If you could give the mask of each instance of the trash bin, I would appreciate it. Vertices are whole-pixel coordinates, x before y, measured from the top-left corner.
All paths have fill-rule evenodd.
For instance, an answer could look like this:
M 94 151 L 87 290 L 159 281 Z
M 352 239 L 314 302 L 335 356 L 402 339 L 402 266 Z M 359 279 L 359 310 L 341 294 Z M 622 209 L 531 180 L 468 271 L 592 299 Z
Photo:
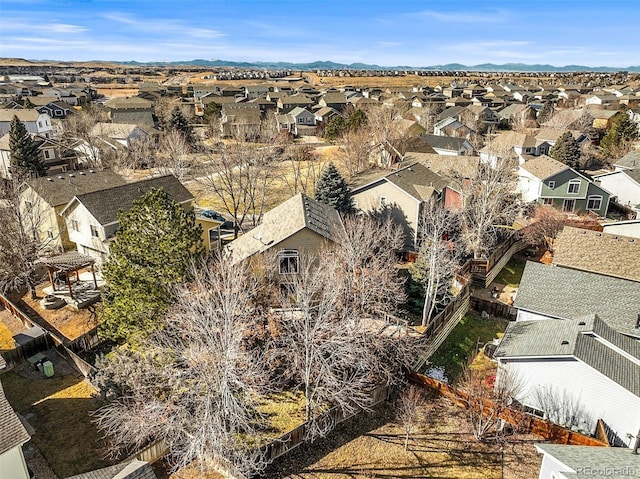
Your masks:
M 54 374 L 54 367 L 52 362 L 50 361 L 45 361 L 42 365 L 42 371 L 44 375 L 48 378 L 52 377 Z

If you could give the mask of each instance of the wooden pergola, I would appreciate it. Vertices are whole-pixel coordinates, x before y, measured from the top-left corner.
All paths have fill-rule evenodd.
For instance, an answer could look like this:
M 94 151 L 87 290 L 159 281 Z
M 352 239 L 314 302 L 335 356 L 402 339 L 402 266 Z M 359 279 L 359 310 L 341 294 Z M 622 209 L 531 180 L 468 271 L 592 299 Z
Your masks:
M 78 271 L 83 268 L 90 267 L 92 273 L 94 285 L 96 290 L 98 289 L 94 268 L 95 258 L 80 253 L 76 251 L 71 251 L 60 255 L 48 258 L 42 260 L 42 263 L 47 267 L 49 278 L 53 292 L 57 291 L 54 278 L 54 273 L 59 272 L 63 273 L 65 277 L 65 281 L 72 299 L 74 298 L 73 291 L 69 277 L 69 273 L 75 272 L 76 276 L 76 281 L 79 282 L 79 278 Z

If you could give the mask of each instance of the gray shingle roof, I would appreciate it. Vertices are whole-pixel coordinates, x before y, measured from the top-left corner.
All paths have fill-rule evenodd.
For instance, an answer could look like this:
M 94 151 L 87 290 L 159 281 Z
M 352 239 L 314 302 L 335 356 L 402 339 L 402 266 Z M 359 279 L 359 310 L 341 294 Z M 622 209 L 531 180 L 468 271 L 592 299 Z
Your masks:
M 583 362 L 634 394 L 640 397 L 640 345 L 637 341 L 615 332 L 595 315 L 590 318 L 567 320 L 544 320 L 518 321 L 510 323 L 500 344 L 495 353 L 495 358 L 536 357 L 546 358 L 551 357 L 557 358 L 572 357 Z M 600 340 L 597 336 L 608 342 Z M 614 347 L 624 352 L 619 352 Z
M 29 441 L 30 437 L 17 415 L 6 398 L 0 382 L 0 455 L 17 446 Z
M 339 235 L 343 228 L 343 224 L 337 211 L 329 206 L 319 202 L 302 194 L 298 194 L 264 214 L 261 224 L 233 241 L 229 246 L 234 262 L 239 262 L 257 253 L 261 253 L 281 242 L 304 228 L 308 229 L 334 242 L 338 240 Z
M 633 450 L 629 448 L 580 446 L 553 444 L 535 444 L 538 450 L 551 456 L 569 468 L 566 472 L 562 470 L 563 475 L 574 478 L 598 477 L 594 472 L 603 469 L 624 471 L 625 469 L 635 471 L 637 476 L 640 472 L 640 460 L 638 455 L 633 454 Z M 574 474 L 578 468 L 592 468 L 593 473 L 589 475 L 579 474 Z M 608 479 L 619 478 L 629 478 L 630 474 L 612 474 L 605 475 Z M 598 474 L 601 478 L 605 476 Z
M 149 463 L 135 459 L 132 461 L 119 464 L 77 475 L 67 478 L 70 479 L 157 479 L 156 475 Z
M 571 269 L 528 262 L 525 267 L 518 292 L 513 307 L 558 319 L 577 319 L 596 314 L 608 325 L 618 332 L 640 338 L 640 329 L 635 328 L 640 304 L 640 283 Z
M 128 212 L 133 205 L 134 201 L 153 188 L 163 188 L 175 202 L 181 203 L 193 199 L 193 195 L 172 175 L 167 175 L 111 188 L 106 190 L 102 190 L 76 196 L 79 202 L 83 204 L 101 225 L 105 225 L 118 221 L 118 211 Z
M 460 151 L 462 149 L 466 139 L 462 138 L 444 136 L 432 135 L 423 135 L 421 138 L 431 146 L 431 147 L 439 149 L 444 149 L 456 151 Z
M 569 227 L 565 227 L 563 231 L 557 236 L 554 252 L 553 263 L 561 266 L 640 282 L 640 239 Z
M 634 151 L 628 153 L 623 157 L 615 163 L 615 165 L 624 167 L 632 169 L 640 168 L 640 152 Z
M 87 170 L 80 172 L 74 172 L 72 177 L 70 174 L 30 179 L 26 183 L 33 188 L 49 205 L 54 207 L 67 204 L 75 196 L 93 192 L 126 184 L 126 180 L 111 170 L 101 170 L 93 172 L 95 170 Z

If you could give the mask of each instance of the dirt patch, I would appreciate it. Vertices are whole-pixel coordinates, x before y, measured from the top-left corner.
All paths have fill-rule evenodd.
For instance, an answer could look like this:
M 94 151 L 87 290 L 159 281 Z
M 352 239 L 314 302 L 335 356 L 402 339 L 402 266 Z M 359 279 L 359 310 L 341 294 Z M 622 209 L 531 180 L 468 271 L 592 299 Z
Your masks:
M 13 336 L 28 329 L 14 315 L 5 309 L 0 309 L 0 350 L 8 350 L 15 349 L 15 341 L 13 340 Z

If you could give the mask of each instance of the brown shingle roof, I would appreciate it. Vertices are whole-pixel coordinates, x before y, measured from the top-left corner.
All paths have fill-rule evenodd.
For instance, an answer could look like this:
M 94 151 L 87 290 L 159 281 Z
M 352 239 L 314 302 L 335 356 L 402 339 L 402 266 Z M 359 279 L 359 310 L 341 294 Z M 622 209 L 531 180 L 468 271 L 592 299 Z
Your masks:
M 0 109 L 0 121 L 4 122 L 11 121 L 15 115 L 22 122 L 30 122 L 37 121 L 40 114 L 37 110 L 33 109 Z
M 541 155 L 525 162 L 521 167 L 539 179 L 543 180 L 559 173 L 570 167 L 546 155 Z
M 591 272 L 640 282 L 640 239 L 569 227 L 565 227 L 563 231 L 557 237 L 554 253 L 553 263 L 559 266 Z

